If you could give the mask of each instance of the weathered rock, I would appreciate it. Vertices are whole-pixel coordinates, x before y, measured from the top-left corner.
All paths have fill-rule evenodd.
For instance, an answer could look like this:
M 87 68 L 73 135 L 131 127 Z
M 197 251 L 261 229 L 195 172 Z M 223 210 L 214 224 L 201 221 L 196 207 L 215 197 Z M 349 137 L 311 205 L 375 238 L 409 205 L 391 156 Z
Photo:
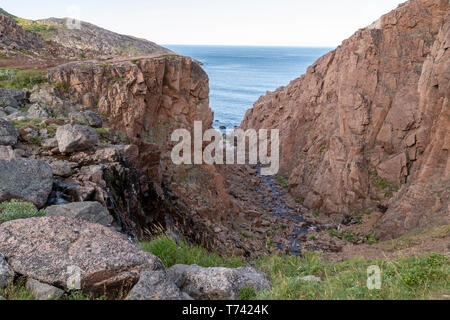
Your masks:
M 37 104 L 34 104 L 28 109 L 27 114 L 28 117 L 34 119 L 48 118 L 49 116 L 48 112 L 41 106 L 40 105 L 36 103 Z
M 193 300 L 190 296 L 182 292 L 168 276 L 165 271 L 143 271 L 137 284 L 133 288 L 125 300 Z
M 61 153 L 68 153 L 76 151 L 81 151 L 90 149 L 96 145 L 99 141 L 98 136 L 95 130 L 90 127 L 79 125 L 75 125 L 67 124 L 69 125 L 62 126 L 58 128 L 56 134 L 56 138 L 58 142 L 58 146 Z
M 0 296 L 0 301 L 2 300 L 6 300 L 5 299 L 4 297 Z
M 0 202 L 12 199 L 20 199 L 34 203 L 39 208 L 44 206 L 52 189 L 53 179 L 53 173 L 51 167 L 42 161 L 30 159 L 18 158 L 16 159 L 4 160 L 0 160 Z
M 2 119 L 0 119 L 0 145 L 12 146 L 16 144 L 19 135 L 18 133 L 9 121 Z
M 38 300 L 56 300 L 60 298 L 64 295 L 64 290 L 58 288 L 38 281 L 30 278 L 31 279 L 28 279 L 26 283 L 26 287 L 31 294 Z
M 53 149 L 58 147 L 58 143 L 56 139 L 57 138 L 50 138 L 43 141 L 42 140 L 41 146 L 46 149 Z
M 169 276 L 181 290 L 193 298 L 201 300 L 234 300 L 239 299 L 240 290 L 247 287 L 252 287 L 256 292 L 271 288 L 271 283 L 268 277 L 263 273 L 253 268 L 246 267 L 233 269 L 225 268 L 205 268 L 194 265 L 176 265 L 166 270 Z
M 11 146 L 1 146 L 0 144 L 0 159 L 13 159 L 18 157 L 14 150 L 13 150 Z
M 77 112 L 73 112 L 69 114 L 69 118 L 82 123 L 86 124 L 95 128 L 101 128 L 102 126 L 102 121 L 101 117 L 94 112 L 89 110 L 85 111 Z
M 6 288 L 7 286 L 13 282 L 14 278 L 14 273 L 6 261 L 5 257 L 0 252 L 0 289 Z
M 59 160 L 52 162 L 49 164 L 53 171 L 53 174 L 57 176 L 66 177 L 67 177 L 71 176 L 72 170 L 71 172 L 72 168 L 70 165 L 67 161 Z
M 105 207 L 104 207 L 98 202 L 76 202 L 67 204 L 50 206 L 46 210 L 46 216 L 57 216 L 70 218 L 77 219 L 81 219 L 89 222 L 96 223 L 107 226 L 113 222 L 113 218 Z
M 0 225 L 0 252 L 4 254 L 13 270 L 18 273 L 65 290 L 81 288 L 84 292 L 99 295 L 116 296 L 120 293 L 127 293 L 138 280 L 141 270 L 164 270 L 164 265 L 157 257 L 142 251 L 132 244 L 119 233 L 101 225 L 63 217 L 43 217 L 20 220 L 10 221 Z

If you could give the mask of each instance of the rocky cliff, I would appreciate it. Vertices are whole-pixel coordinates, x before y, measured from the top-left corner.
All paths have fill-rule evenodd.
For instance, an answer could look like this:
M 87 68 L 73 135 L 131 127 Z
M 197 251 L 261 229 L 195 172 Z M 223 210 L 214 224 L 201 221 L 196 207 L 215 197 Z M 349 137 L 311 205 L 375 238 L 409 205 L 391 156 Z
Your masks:
M 385 213 L 376 226 L 376 235 L 384 239 L 398 236 L 412 230 L 421 229 L 436 223 L 448 224 L 450 179 L 449 156 L 450 136 L 449 115 L 449 85 L 450 63 L 448 49 L 450 45 L 450 5 L 448 0 L 411 0 L 385 15 L 368 27 L 360 30 L 335 50 L 322 57 L 308 69 L 306 74 L 283 87 L 260 98 L 247 113 L 241 127 L 246 128 L 279 128 L 281 136 L 281 161 L 283 174 L 289 177 L 289 191 L 308 207 L 331 214 L 357 214 L 366 208 L 376 208 Z

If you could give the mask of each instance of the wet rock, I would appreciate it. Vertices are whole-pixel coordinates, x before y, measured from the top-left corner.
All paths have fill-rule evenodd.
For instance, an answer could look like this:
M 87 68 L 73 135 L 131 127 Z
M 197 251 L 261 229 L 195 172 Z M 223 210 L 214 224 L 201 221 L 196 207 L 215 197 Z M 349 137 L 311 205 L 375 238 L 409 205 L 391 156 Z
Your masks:
M 193 300 L 190 296 L 182 292 L 168 276 L 165 271 L 143 271 L 137 284 L 133 288 L 125 300 Z
M 69 118 L 82 123 L 86 124 L 95 128 L 101 128 L 102 126 L 102 120 L 100 116 L 94 112 L 89 110 L 85 111 L 77 112 L 73 112 L 69 114 Z
M 73 125 L 69 124 L 58 128 L 56 134 L 56 138 L 58 142 L 58 146 L 61 153 L 68 153 L 76 151 L 81 151 L 90 149 L 96 145 L 99 141 L 98 136 L 95 130 L 90 127 L 79 125 Z
M 41 161 L 32 159 L 16 158 L 18 159 L 0 160 L 0 175 L 1 179 L 0 190 L 0 202 L 12 199 L 20 199 L 34 203 L 39 208 L 43 208 L 52 189 L 53 179 L 53 173 L 51 167 L 47 164 Z
M 42 217 L 10 221 L 0 225 L 0 252 L 4 254 L 13 270 L 18 273 L 37 280 L 66 290 L 79 289 L 96 296 L 103 295 L 110 297 L 117 297 L 119 293 L 126 293 L 138 281 L 141 270 L 164 270 L 164 265 L 158 258 L 151 254 L 142 251 L 132 244 L 119 233 L 101 225 L 63 217 Z
M 166 270 L 169 276 L 181 290 L 195 299 L 204 300 L 234 300 L 238 299 L 240 290 L 247 287 L 251 287 L 256 291 L 260 291 L 266 289 L 270 289 L 271 283 L 268 277 L 263 273 L 253 268 L 246 267 L 233 269 L 225 268 L 205 268 L 195 265 L 176 265 Z
M 81 219 L 89 222 L 96 223 L 107 226 L 113 222 L 113 217 L 109 214 L 108 210 L 104 207 L 98 202 L 90 202 L 78 202 L 70 203 L 62 205 L 57 205 L 51 206 L 46 209 L 46 216 L 57 216 L 70 218 L 77 219 Z
M 58 288 L 38 281 L 30 278 L 31 279 L 28 279 L 26 283 L 26 287 L 30 293 L 32 293 L 34 297 L 38 300 L 56 300 L 62 297 L 64 293 L 64 291 Z
M 0 145 L 11 146 L 16 145 L 19 134 L 18 133 L 9 121 L 2 119 L 0 119 Z
M 6 261 L 4 255 L 0 253 L 0 289 L 6 288 L 7 286 L 13 282 L 14 278 L 14 273 Z

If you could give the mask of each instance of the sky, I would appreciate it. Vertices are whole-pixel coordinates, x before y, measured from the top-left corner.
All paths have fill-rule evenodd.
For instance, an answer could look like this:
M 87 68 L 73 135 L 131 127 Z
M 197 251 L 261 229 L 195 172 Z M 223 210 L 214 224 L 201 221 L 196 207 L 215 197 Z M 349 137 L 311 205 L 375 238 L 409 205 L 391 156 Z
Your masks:
M 14 15 L 30 19 L 39 19 L 53 17 L 79 16 L 81 20 L 89 22 L 112 31 L 147 39 L 160 44 L 234 45 L 285 46 L 314 46 L 333 47 L 338 45 L 360 28 L 368 26 L 382 15 L 396 8 L 403 0 L 145 0 L 52 0 L 0 0 L 0 7 Z

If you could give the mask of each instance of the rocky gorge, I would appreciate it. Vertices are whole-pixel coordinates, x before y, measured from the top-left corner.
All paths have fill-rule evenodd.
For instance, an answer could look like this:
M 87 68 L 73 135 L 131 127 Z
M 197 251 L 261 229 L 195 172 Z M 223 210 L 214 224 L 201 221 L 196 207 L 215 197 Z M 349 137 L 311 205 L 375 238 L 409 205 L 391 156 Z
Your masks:
M 339 261 L 363 251 L 378 253 L 385 248 L 373 244 L 379 240 L 394 239 L 409 233 L 447 226 L 443 236 L 434 237 L 425 251 L 448 252 L 449 184 L 449 70 L 450 21 L 448 0 L 410 0 L 367 28 L 360 30 L 334 51 L 319 59 L 304 75 L 287 86 L 260 98 L 247 113 L 241 125 L 243 129 L 279 128 L 281 136 L 281 174 L 276 177 L 261 177 L 259 165 L 174 165 L 169 155 L 174 145 L 170 133 L 181 128 L 192 131 L 194 121 L 202 121 L 204 131 L 212 127 L 214 116 L 209 104 L 209 79 L 197 61 L 174 53 L 150 42 L 115 34 L 86 23 L 81 24 L 90 36 L 88 41 L 64 28 L 63 20 L 49 19 L 31 22 L 0 14 L 2 67 L 15 68 L 39 67 L 42 79 L 28 87 L 0 89 L 0 289 L 22 281 L 36 299 L 58 299 L 78 289 L 92 297 L 135 300 L 239 299 L 241 291 L 250 288 L 257 293 L 270 290 L 273 280 L 253 266 L 255 259 L 270 254 L 289 254 L 299 257 L 318 250 Z M 234 268 L 181 265 L 165 266 L 160 258 L 140 249 L 139 243 L 153 238 L 162 232 L 176 242 L 200 245 L 218 254 L 242 257 L 247 263 L 245 267 Z M 126 40 L 133 44 L 133 51 L 113 44 Z M 32 31 L 35 25 L 47 26 L 44 34 Z

